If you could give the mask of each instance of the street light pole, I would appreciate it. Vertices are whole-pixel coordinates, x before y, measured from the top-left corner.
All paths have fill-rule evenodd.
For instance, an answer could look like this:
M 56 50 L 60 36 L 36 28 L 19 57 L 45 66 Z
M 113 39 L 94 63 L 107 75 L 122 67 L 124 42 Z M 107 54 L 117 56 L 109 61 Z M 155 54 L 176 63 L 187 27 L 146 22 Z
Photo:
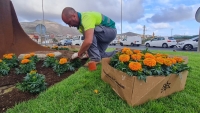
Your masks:
M 42 22 L 43 20 L 43 26 L 44 24 L 44 13 L 43 4 L 43 0 L 42 1 L 42 10 L 43 18 Z M 45 42 L 45 47 L 46 45 L 46 41 L 45 32 L 44 34 Z
M 121 38 L 122 36 L 122 0 L 121 1 Z
M 171 29 L 171 36 L 172 38 L 172 33 L 173 29 Z
M 200 23 L 200 7 L 199 7 L 196 12 L 195 17 L 196 21 Z M 198 43 L 198 47 L 197 52 L 200 52 L 200 27 L 199 30 L 199 34 Z

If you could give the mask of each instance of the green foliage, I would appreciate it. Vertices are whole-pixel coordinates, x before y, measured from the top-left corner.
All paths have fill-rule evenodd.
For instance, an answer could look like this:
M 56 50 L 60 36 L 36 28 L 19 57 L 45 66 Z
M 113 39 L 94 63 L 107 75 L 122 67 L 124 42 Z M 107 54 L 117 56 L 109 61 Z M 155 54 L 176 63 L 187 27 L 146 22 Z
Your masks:
M 55 57 L 48 57 L 50 56 L 46 57 L 44 61 L 42 66 L 45 67 L 53 67 L 55 63 L 56 59 Z
M 58 48 L 58 50 L 69 50 L 69 48 L 65 47 L 62 47 Z
M 60 64 L 59 63 L 58 59 L 57 61 L 56 59 L 55 65 L 53 67 L 53 71 L 57 73 L 59 77 L 62 73 L 63 73 L 67 71 L 74 71 L 75 69 L 70 63 Z
M 36 94 L 41 92 L 45 90 L 46 90 L 47 86 L 46 88 L 47 83 L 45 83 L 45 76 L 41 74 L 35 73 L 37 72 L 31 71 L 33 72 L 27 73 L 27 74 L 24 78 L 23 82 L 22 83 L 18 83 L 17 86 L 18 89 L 24 91 L 22 92 L 28 91 L 28 92 Z
M 36 63 L 40 60 L 37 56 L 38 55 L 33 55 L 35 56 L 31 56 L 30 59 L 31 60 Z
M 55 38 L 53 38 L 52 40 L 53 42 L 57 42 L 59 41 Z
M 4 75 L 2 76 L 7 75 L 8 75 L 9 71 L 10 71 L 10 67 L 3 61 L 1 61 L 0 64 L 0 75 Z
M 18 69 L 17 67 L 16 70 L 16 74 L 23 74 L 28 73 L 32 70 L 35 70 L 36 68 L 35 63 L 34 62 L 30 60 L 30 62 L 24 64 L 20 64 Z
M 173 55 L 177 55 L 188 56 L 189 60 L 188 65 L 192 67 L 192 71 L 188 73 L 186 84 L 184 90 L 180 91 L 181 92 L 174 93 L 169 96 L 150 101 L 145 103 L 141 105 L 135 106 L 133 107 L 129 105 L 115 93 L 112 89 L 109 84 L 105 83 L 101 78 L 101 65 L 97 65 L 97 70 L 92 72 L 86 68 L 82 67 L 71 76 L 67 78 L 50 88 L 46 91 L 39 95 L 37 98 L 30 101 L 23 102 L 16 105 L 14 107 L 7 110 L 6 113 L 49 113 L 53 112 L 60 113 L 117 113 L 199 113 L 200 109 L 200 100 L 199 102 L 200 95 L 200 91 L 199 82 L 200 78 L 199 67 L 200 69 L 199 60 L 200 54 L 197 52 L 187 52 L 179 51 L 181 52 L 165 51 L 154 51 L 156 52 L 169 54 Z M 100 93 L 96 94 L 92 91 L 96 88 Z
M 6 65 L 7 63 L 10 68 L 14 68 L 14 67 L 18 66 L 19 62 L 19 61 L 16 55 L 14 54 L 13 54 L 11 59 L 8 59 L 4 57 L 3 60 L 5 63 L 6 61 Z M 8 54 L 7 53 L 7 55 L 8 55 Z
M 77 68 L 81 67 L 82 66 L 81 61 L 81 60 L 77 58 L 78 59 L 71 60 L 70 64 L 71 64 L 72 67 Z

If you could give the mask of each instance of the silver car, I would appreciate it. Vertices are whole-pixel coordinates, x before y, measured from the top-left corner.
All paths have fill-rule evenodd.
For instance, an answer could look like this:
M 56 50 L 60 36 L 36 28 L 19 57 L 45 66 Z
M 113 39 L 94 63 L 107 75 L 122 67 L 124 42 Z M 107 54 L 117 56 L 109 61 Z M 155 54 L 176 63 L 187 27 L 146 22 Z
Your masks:
M 178 42 L 176 46 L 178 47 L 176 48 L 180 48 L 184 50 L 190 50 L 194 49 L 198 47 L 198 44 L 199 36 L 192 38 L 188 40 L 183 40 L 185 41 Z
M 177 42 L 173 37 L 158 37 L 154 38 L 150 40 L 145 42 L 145 46 L 148 47 L 161 47 L 165 48 L 172 47 L 176 46 Z
M 59 46 L 63 46 L 72 45 L 72 41 L 68 39 L 64 39 L 64 40 L 59 41 L 57 45 Z

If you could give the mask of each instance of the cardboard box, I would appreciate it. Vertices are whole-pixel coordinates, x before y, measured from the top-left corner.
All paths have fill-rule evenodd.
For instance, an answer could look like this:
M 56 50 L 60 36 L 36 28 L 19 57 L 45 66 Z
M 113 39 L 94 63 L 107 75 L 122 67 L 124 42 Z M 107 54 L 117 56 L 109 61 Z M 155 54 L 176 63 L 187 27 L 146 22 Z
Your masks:
M 114 68 L 109 65 L 110 59 L 111 58 L 104 58 L 103 57 L 102 62 L 101 79 L 106 82 L 109 83 L 112 88 L 122 99 L 126 100 L 129 105 L 134 106 L 142 104 L 150 100 L 152 100 L 167 96 L 175 92 L 176 92 L 180 91 L 184 89 L 188 73 L 188 71 L 184 71 L 180 73 L 182 75 L 180 76 L 173 74 L 172 74 L 168 76 L 148 76 L 146 80 L 146 82 L 142 80 L 137 80 L 139 79 L 135 76 L 130 76 L 125 73 Z M 183 59 L 187 61 L 187 58 L 185 58 Z

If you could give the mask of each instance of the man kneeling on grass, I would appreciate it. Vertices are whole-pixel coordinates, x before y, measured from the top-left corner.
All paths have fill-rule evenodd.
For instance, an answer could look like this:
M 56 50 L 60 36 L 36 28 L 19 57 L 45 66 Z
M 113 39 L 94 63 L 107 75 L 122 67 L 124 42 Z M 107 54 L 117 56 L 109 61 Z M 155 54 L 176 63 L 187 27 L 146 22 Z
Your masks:
M 82 45 L 79 51 L 78 52 L 73 54 L 71 58 L 72 59 L 78 58 L 82 58 L 85 53 L 87 52 L 89 56 L 90 60 L 89 62 L 84 65 L 88 67 L 88 63 L 92 61 L 96 63 L 96 64 L 100 63 L 101 59 L 106 57 L 110 57 L 116 53 L 116 51 L 109 52 L 105 52 L 111 41 L 115 39 L 117 32 L 115 25 L 115 22 L 106 16 L 98 12 L 84 12 L 80 13 L 75 11 L 74 9 L 70 7 L 67 7 L 63 9 L 62 14 L 62 20 L 71 27 L 77 27 L 78 30 L 83 34 L 84 40 Z

